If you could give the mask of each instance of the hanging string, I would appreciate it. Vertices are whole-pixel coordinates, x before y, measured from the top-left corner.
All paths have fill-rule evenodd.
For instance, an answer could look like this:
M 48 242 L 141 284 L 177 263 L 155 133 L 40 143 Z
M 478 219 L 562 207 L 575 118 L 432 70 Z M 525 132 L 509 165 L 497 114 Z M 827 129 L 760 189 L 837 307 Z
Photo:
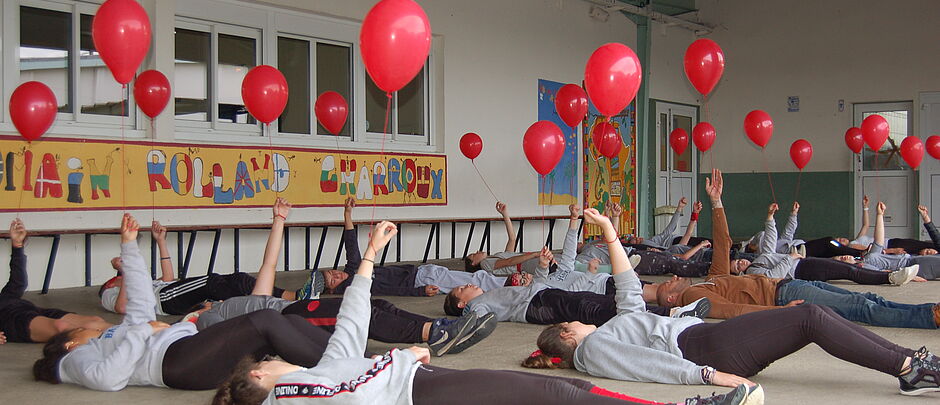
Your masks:
M 545 206 L 542 200 L 542 196 L 544 189 L 545 178 L 544 174 L 539 176 L 540 184 L 538 195 L 538 201 L 541 208 L 541 222 L 540 220 L 542 236 L 542 241 L 545 241 L 546 238 L 545 233 L 545 223 L 544 225 L 545 217 Z M 521 245 L 520 248 L 525 249 Z
M 270 160 L 271 166 L 269 170 L 269 175 L 271 179 L 271 186 L 275 192 L 276 196 L 276 199 L 279 198 L 279 193 L 277 185 L 276 187 L 277 177 L 276 171 L 277 163 L 274 153 L 273 148 L 273 140 L 271 134 L 270 123 L 264 125 L 264 130 L 266 131 L 269 142 L 269 146 Z M 261 190 L 256 190 L 259 192 Z
M 499 201 L 499 198 L 495 196 L 495 194 L 490 187 L 475 164 L 474 160 L 471 160 L 471 163 L 476 171 L 483 182 L 486 188 L 496 201 Z
M 777 204 L 777 200 L 775 196 L 775 192 L 774 187 L 772 181 L 771 173 L 769 171 L 767 160 L 764 148 L 762 146 L 761 151 L 764 169 L 767 174 L 769 184 L 772 194 L 773 202 Z
M 387 102 L 385 120 L 383 127 L 383 135 L 382 139 L 380 157 L 381 161 L 385 162 L 385 151 L 384 153 L 385 141 L 386 135 L 388 131 L 388 126 L 390 118 L 392 96 L 392 92 L 387 92 Z M 374 226 L 375 212 L 377 201 L 377 196 L 373 195 L 373 200 L 371 217 L 370 222 L 370 229 Z
M 126 157 L 125 118 L 126 111 L 125 110 L 125 104 L 128 97 L 126 93 L 128 89 L 126 83 L 121 85 L 122 87 L 121 116 L 121 155 L 122 163 L 121 161 L 122 183 L 122 209 L 125 213 L 127 212 L 126 203 L 126 174 L 127 170 Z
M 24 176 L 24 184 L 21 185 L 20 190 L 17 208 L 16 214 L 16 218 L 19 219 L 20 217 L 20 212 L 22 204 L 22 199 L 26 184 L 30 180 Z M 26 141 L 27 145 L 23 150 L 24 158 L 24 172 L 29 169 L 25 166 L 26 162 L 25 156 L 27 152 L 31 150 L 31 141 Z M 9 167 L 8 170 L 13 170 L 13 167 Z
M 874 177 L 875 179 L 875 188 L 877 201 L 881 202 L 880 193 L 879 176 L 876 175 L 879 170 L 878 163 L 878 157 L 880 153 L 880 150 L 874 150 L 874 167 L 876 174 Z
M 802 169 L 800 169 L 798 176 L 798 178 L 796 184 L 796 188 L 794 200 L 795 202 L 799 200 L 799 198 L 800 182 L 802 173 Z
M 150 150 L 153 151 L 155 147 L 155 127 L 154 118 L 150 118 L 151 134 L 151 146 Z M 155 196 L 156 190 L 152 188 L 150 191 L 152 199 L 152 222 L 156 221 L 155 220 Z

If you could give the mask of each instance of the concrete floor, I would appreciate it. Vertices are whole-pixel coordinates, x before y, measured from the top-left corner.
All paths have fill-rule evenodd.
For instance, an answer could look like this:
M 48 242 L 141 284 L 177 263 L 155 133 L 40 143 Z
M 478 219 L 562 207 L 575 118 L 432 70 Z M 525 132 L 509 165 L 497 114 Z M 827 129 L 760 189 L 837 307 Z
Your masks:
M 821 404 L 825 403 L 868 404 L 940 404 L 940 392 L 915 398 L 899 395 L 895 378 L 836 359 L 813 344 L 790 356 L 775 363 L 751 380 L 764 385 L 768 404 Z M 7 344 L 0 347 L 0 380 L 5 384 L 0 393 L 0 404 L 66 403 L 70 405 L 88 404 L 133 403 L 141 405 L 175 403 L 208 403 L 212 395 L 210 391 L 193 392 L 149 387 L 130 387 L 115 393 L 96 392 L 73 385 L 52 385 L 34 382 L 31 375 L 31 366 L 41 353 L 41 344 Z M 481 368 L 521 370 L 519 363 L 535 349 L 535 338 L 543 326 L 502 322 L 490 337 L 464 353 L 432 359 L 432 364 L 460 369 Z M 573 370 L 543 372 L 586 379 L 604 388 L 655 401 L 678 401 L 689 396 L 727 391 L 724 387 L 702 386 L 685 386 L 617 381 L 585 375 Z M 97 304 L 97 287 L 56 290 L 45 296 L 30 292 L 26 298 L 40 306 L 60 308 L 85 314 L 98 314 L 111 321 L 118 322 L 120 318 L 104 312 Z M 924 283 L 912 283 L 904 287 L 881 286 L 860 286 L 845 282 L 835 283 L 852 291 L 873 291 L 895 301 L 906 303 L 937 302 L 940 297 L 940 281 Z M 876 333 L 900 345 L 917 349 L 923 345 L 936 352 L 940 352 L 940 331 L 871 327 Z M 387 298 L 404 309 L 434 317 L 443 316 L 442 296 L 430 298 L 394 297 Z M 307 277 L 307 272 L 278 273 L 278 285 L 286 287 L 297 286 Z M 378 351 L 394 346 L 370 341 L 369 348 Z M 642 277 L 652 281 L 659 281 L 664 277 Z M 469 395 L 473 393 L 460 392 L 456 395 Z

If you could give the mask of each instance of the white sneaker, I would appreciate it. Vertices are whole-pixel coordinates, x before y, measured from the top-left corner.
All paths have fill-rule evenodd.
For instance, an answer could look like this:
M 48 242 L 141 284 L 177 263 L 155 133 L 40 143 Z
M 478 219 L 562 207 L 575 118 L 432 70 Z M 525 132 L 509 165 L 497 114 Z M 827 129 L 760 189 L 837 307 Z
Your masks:
M 675 307 L 670 310 L 670 317 L 674 318 L 691 317 L 696 317 L 702 319 L 706 317 L 709 313 L 711 308 L 711 304 L 708 298 L 701 298 L 685 306 L 679 307 Z
M 629 261 L 632 269 L 635 269 L 641 261 L 642 258 L 638 255 L 633 255 L 629 257 Z
M 919 267 L 918 263 L 913 265 L 901 268 L 900 269 L 889 274 L 889 281 L 892 285 L 899 286 L 906 284 L 914 279 L 918 275 Z

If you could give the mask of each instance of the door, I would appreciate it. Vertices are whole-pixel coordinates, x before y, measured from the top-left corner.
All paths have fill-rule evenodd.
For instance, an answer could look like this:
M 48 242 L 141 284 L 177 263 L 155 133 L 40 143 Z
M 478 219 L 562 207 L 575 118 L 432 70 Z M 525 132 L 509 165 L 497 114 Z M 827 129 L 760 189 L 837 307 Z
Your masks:
M 928 206 L 931 218 L 940 215 L 940 162 L 926 153 L 920 167 L 917 171 L 919 175 L 919 203 Z M 940 134 L 940 92 L 920 93 L 919 135 L 922 141 L 926 141 L 929 136 Z M 919 224 L 921 219 L 914 212 L 916 226 L 921 240 L 929 240 L 926 230 Z
M 662 102 L 655 102 L 656 112 L 657 148 L 656 207 L 675 205 L 681 197 L 686 197 L 689 203 L 683 214 L 684 218 L 680 222 L 678 233 L 684 233 L 688 222 L 687 218 L 691 210 L 691 204 L 696 201 L 697 153 L 694 153 L 691 138 L 692 129 L 697 122 L 697 109 L 691 106 Z M 677 155 L 669 145 L 669 134 L 676 128 L 684 129 L 689 135 L 689 145 L 681 155 Z M 660 233 L 668 222 L 670 215 L 660 215 L 655 217 L 655 231 Z
M 855 157 L 856 202 L 854 206 L 858 207 L 863 196 L 868 195 L 872 201 L 871 220 L 874 227 L 874 205 L 879 201 L 883 201 L 889 207 L 884 217 L 886 238 L 917 238 L 918 234 L 914 230 L 917 225 L 914 220 L 917 187 L 914 173 L 900 156 L 899 148 L 904 138 L 913 133 L 912 102 L 898 102 L 896 103 L 867 103 L 854 105 L 854 125 L 860 127 L 865 118 L 874 114 L 879 114 L 887 120 L 890 126 L 889 138 L 877 153 L 865 146 L 861 155 Z M 861 209 L 855 209 L 856 224 L 861 224 Z M 873 236 L 873 227 L 868 233 Z

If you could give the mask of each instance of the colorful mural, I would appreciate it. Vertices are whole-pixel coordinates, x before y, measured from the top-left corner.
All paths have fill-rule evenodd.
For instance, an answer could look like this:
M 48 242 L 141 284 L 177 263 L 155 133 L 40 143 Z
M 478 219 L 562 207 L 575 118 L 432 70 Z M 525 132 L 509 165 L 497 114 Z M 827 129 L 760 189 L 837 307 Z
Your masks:
M 538 84 L 538 120 L 548 120 L 559 126 L 565 138 L 566 145 L 564 155 L 554 170 L 541 179 L 538 186 L 539 204 L 548 205 L 569 205 L 578 201 L 577 189 L 578 179 L 578 135 L 576 129 L 568 126 L 555 111 L 555 94 L 565 84 L 547 80 L 539 79 Z
M 442 205 L 447 204 L 446 157 L 438 155 L 337 151 L 281 147 L 277 148 L 132 142 L 121 143 L 114 141 L 46 138 L 28 145 L 18 137 L 0 135 L 0 212 L 67 210 L 145 209 L 248 207 L 266 207 L 278 196 L 288 198 L 294 206 L 339 206 L 348 195 L 368 203 L 386 206 Z
M 602 156 L 594 145 L 590 135 L 595 125 L 608 119 L 600 115 L 592 103 L 590 106 L 587 118 L 582 124 L 583 142 L 583 178 L 584 208 L 595 208 L 603 212 L 606 203 L 610 201 L 623 207 L 620 228 L 622 234 L 634 233 L 636 226 L 636 120 L 635 103 L 631 103 L 621 114 L 610 118 L 610 122 L 621 136 L 624 145 L 619 155 L 611 159 Z M 591 238 L 601 234 L 600 227 L 585 225 L 584 238 Z

